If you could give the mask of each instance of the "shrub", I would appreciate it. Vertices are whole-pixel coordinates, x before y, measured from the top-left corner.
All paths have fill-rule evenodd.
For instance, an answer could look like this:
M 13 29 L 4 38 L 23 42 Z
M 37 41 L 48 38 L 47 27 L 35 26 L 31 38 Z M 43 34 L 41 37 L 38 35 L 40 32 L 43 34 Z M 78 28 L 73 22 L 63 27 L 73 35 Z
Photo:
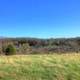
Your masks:
M 5 55 L 12 55 L 16 54 L 16 49 L 14 45 L 8 45 L 5 50 Z

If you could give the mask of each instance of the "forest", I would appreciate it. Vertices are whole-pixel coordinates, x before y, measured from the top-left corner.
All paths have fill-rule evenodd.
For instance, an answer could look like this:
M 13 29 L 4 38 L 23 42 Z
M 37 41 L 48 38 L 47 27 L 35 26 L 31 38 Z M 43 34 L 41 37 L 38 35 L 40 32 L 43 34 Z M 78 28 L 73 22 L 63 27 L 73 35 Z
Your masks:
M 80 37 L 75 37 L 77 38 L 54 38 L 46 39 L 32 38 L 0 38 L 0 55 L 8 55 L 12 54 L 10 55 L 15 54 L 20 54 L 18 55 L 24 54 L 22 55 L 31 54 L 49 54 L 58 53 L 56 54 L 63 53 L 70 53 L 74 52 L 79 53 L 80 51 Z

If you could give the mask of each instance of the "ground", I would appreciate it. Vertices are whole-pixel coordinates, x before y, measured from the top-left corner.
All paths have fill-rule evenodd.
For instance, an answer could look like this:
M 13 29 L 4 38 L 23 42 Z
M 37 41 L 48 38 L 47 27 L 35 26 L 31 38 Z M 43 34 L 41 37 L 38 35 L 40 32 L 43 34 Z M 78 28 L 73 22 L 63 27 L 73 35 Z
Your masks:
M 65 54 L 57 55 L 59 54 L 55 54 L 51 55 L 24 55 L 26 56 L 22 55 L 8 56 L 0 56 L 0 80 L 80 80 L 80 54 Z

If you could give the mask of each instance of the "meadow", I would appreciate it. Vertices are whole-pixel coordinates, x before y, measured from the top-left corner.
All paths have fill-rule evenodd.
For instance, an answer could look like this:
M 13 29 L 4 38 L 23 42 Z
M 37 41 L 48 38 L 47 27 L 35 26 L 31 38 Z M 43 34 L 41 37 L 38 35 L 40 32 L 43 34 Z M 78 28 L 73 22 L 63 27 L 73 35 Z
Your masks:
M 0 56 L 0 80 L 80 80 L 80 56 L 79 52 L 78 54 L 73 53 L 75 54 L 61 54 L 45 55 L 22 55 L 6 56 Z

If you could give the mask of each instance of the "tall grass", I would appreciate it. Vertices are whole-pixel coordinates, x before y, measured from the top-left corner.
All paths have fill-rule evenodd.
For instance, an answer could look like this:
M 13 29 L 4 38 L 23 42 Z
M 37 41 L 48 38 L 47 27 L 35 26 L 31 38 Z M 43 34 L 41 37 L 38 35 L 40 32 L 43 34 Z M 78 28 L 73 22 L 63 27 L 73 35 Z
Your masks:
M 19 56 L 21 55 L 11 56 L 0 56 L 0 80 L 80 80 L 80 54 L 63 54 L 59 55 L 55 54 L 53 55 L 31 55 L 21 56 L 23 55 Z

